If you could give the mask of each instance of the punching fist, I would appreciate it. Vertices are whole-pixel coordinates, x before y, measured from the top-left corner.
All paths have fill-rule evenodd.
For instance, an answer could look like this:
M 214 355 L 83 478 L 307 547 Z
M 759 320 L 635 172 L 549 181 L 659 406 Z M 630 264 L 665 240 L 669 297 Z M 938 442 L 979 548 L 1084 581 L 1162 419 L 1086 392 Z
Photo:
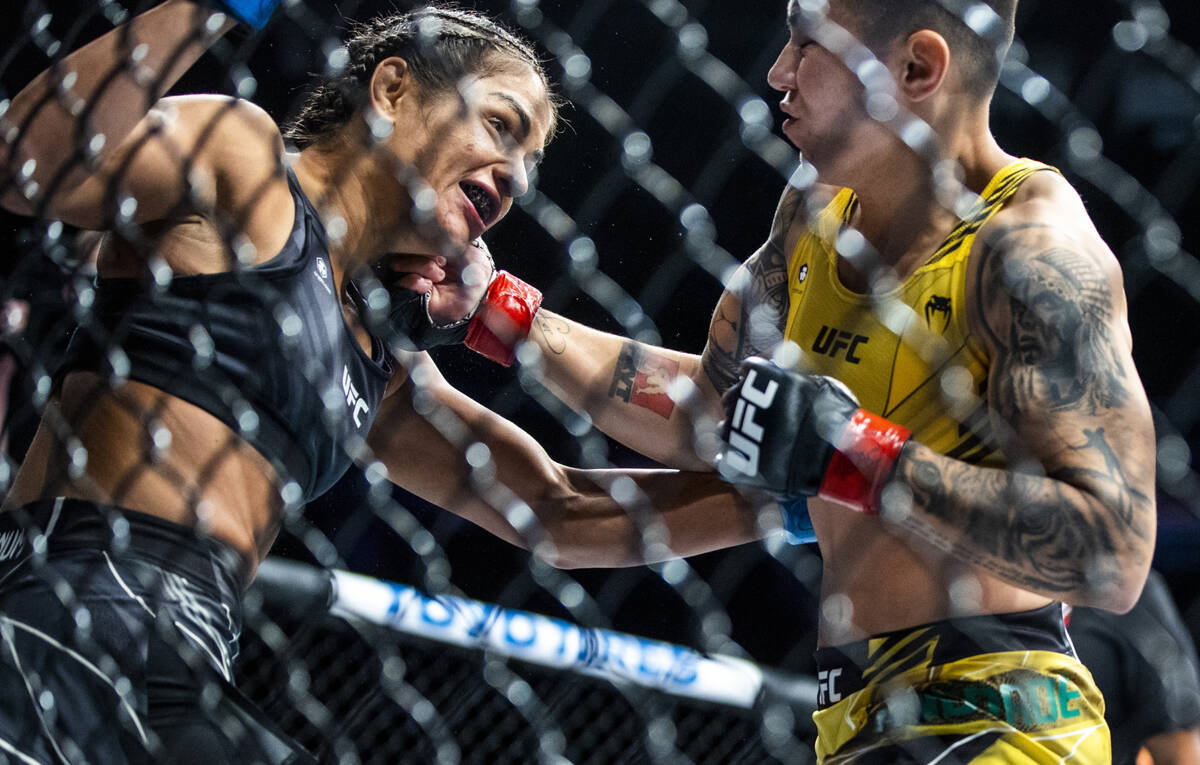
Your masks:
M 541 292 L 509 273 L 497 270 L 485 243 L 477 239 L 456 262 L 419 256 L 393 256 L 378 263 L 373 271 L 389 294 L 389 309 L 382 329 L 386 337 L 396 332 L 409 348 L 419 350 L 460 343 L 492 360 L 507 366 L 513 364 L 516 346 L 527 336 L 542 299 Z
M 816 495 L 874 515 L 878 510 L 879 494 L 911 432 L 859 408 L 856 398 L 843 384 L 833 378 L 801 374 L 785 370 L 762 358 L 749 358 L 743 363 L 741 380 L 725 397 L 726 416 L 721 430 L 724 443 L 717 459 L 718 472 L 729 482 L 763 488 L 782 498 Z

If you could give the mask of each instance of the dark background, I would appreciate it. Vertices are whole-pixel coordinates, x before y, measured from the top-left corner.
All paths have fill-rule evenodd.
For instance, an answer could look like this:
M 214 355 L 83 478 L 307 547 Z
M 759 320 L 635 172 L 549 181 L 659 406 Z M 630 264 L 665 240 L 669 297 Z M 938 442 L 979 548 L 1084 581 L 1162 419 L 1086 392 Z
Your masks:
M 489 238 L 500 264 L 546 291 L 546 306 L 592 325 L 699 353 L 721 284 L 698 263 L 707 252 L 687 248 L 679 212 L 693 201 L 704 205 L 715 223 L 717 264 L 746 257 L 764 239 L 792 154 L 743 130 L 738 114 L 744 99 L 758 97 L 771 106 L 772 130 L 778 136 L 777 96 L 765 86 L 766 72 L 786 37 L 783 0 L 670 4 L 619 0 L 527 4 L 477 3 L 519 27 L 518 6 L 563 92 L 577 102 L 563 112 L 568 124 L 548 152 L 536 185 L 542 197 L 515 211 Z M 1200 198 L 1200 16 L 1193 0 L 1162 2 L 1169 32 L 1155 37 L 1159 16 L 1141 16 L 1152 43 L 1133 53 L 1114 43 L 1114 27 L 1132 16 L 1129 2 L 1023 0 L 1018 25 L 1021 58 L 1053 84 L 1053 94 L 1037 108 L 1005 86 L 996 98 L 993 128 L 1005 149 L 1058 165 L 1076 185 L 1126 273 L 1135 358 L 1155 409 L 1161 453 L 1157 566 L 1166 576 L 1195 633 L 1200 627 L 1200 487 L 1190 456 L 1200 445 L 1200 266 L 1190 253 L 1197 247 Z M 730 635 L 756 660 L 788 669 L 809 670 L 818 568 L 815 548 L 786 548 L 772 555 L 760 544 L 691 559 L 730 621 Z M 258 80 L 253 99 L 282 121 L 294 112 L 325 51 L 348 18 L 365 18 L 395 6 L 390 3 L 305 0 L 274 20 L 263 36 L 232 36 L 243 70 L 208 58 L 195 67 L 175 92 L 234 91 L 228 71 L 248 71 Z M 426 582 L 428 556 L 413 553 L 413 532 L 398 533 L 365 509 L 366 483 L 356 472 L 309 509 L 308 518 L 281 539 L 278 551 L 405 582 Z M 397 496 L 443 547 L 454 585 L 468 596 L 567 617 L 564 607 L 532 578 L 529 556 L 401 493 Z M 450 380 L 536 435 L 558 461 L 574 465 L 646 465 L 647 461 L 594 435 L 579 439 L 522 389 L 516 373 L 452 348 L 437 355 Z M 714 633 L 675 589 L 649 568 L 570 572 L 598 601 L 600 625 L 702 647 Z M 20 2 L 0 35 L 0 99 L 13 93 L 49 60 L 30 31 L 43 13 L 51 12 L 50 34 L 82 42 L 107 28 L 88 2 Z M 27 272 L 46 259 L 39 244 L 45 225 L 0 215 L 0 236 L 6 244 L 4 297 L 37 297 Z M 642 314 L 622 314 L 619 301 L 588 297 L 599 281 L 573 279 L 564 243 L 581 233 L 596 242 L 599 270 L 641 305 Z M 646 190 L 622 166 L 622 140 L 629 129 L 643 129 L 653 141 L 653 164 L 683 185 L 675 197 L 668 186 Z M 561 68 L 563 32 L 591 60 L 589 81 L 565 80 Z M 575 221 L 566 235 L 550 235 L 531 213 L 549 200 Z M 1070 154 L 1068 137 L 1091 125 L 1104 142 L 1097 159 Z M 1146 248 L 1147 225 L 1177 224 L 1181 250 Z M 679 41 L 691 38 L 697 21 L 707 33 L 707 52 L 729 68 L 723 72 L 708 58 L 689 56 Z M 596 118 L 603 93 L 623 110 L 616 136 Z M 49 341 L 62 334 L 64 321 L 50 321 Z M 332 548 L 314 543 L 313 529 L 334 542 Z M 1023 76 L 1015 70 L 1005 82 L 1020 84 Z

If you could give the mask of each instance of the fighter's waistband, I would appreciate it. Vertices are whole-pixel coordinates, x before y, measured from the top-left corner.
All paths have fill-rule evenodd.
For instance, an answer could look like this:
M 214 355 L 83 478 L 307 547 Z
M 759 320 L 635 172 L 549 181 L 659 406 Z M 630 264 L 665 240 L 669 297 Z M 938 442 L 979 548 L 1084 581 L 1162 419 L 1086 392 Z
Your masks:
M 973 616 L 941 621 L 880 634 L 864 640 L 838 646 L 818 649 L 815 653 L 819 686 L 829 689 L 832 685 L 837 691 L 819 693 L 819 708 L 825 708 L 872 683 L 920 666 L 945 664 L 977 655 L 1006 652 L 1047 651 L 1076 656 L 1064 624 L 1061 603 L 1052 603 L 1040 608 L 1021 612 Z
M 192 528 L 151 515 L 119 507 L 82 500 L 62 497 L 35 502 L 0 514 L 0 581 L 36 551 L 47 554 L 83 550 L 100 550 L 108 552 L 116 559 L 126 555 L 142 559 L 184 576 L 199 586 L 209 583 L 219 591 L 222 584 L 228 593 L 240 594 L 250 580 L 248 562 L 231 547 L 214 538 L 201 536 Z

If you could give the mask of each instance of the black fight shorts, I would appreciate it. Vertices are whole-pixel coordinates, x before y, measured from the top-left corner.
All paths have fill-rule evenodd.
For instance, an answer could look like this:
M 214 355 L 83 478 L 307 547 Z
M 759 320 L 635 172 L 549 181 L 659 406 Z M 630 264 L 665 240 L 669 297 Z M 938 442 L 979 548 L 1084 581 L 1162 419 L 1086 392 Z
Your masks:
M 0 763 L 170 763 L 214 765 L 221 763 L 307 763 L 316 761 L 277 729 L 230 683 L 241 625 L 242 560 L 231 549 L 186 527 L 143 514 L 84 501 L 60 498 L 0 514 Z

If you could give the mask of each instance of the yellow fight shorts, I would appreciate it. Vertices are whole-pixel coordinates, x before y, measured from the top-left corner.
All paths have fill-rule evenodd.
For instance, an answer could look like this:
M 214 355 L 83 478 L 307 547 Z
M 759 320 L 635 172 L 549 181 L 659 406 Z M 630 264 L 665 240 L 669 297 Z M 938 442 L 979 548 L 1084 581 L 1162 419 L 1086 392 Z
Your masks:
M 1056 603 L 1032 611 L 949 620 L 887 633 L 860 642 L 817 650 L 819 709 L 813 716 L 818 729 L 817 756 L 822 765 L 918 763 L 948 765 L 959 763 L 1064 763 L 1096 765 L 1111 763 L 1109 732 L 1103 717 L 1105 703 L 1089 672 L 1077 659 L 1063 623 L 1061 605 Z

